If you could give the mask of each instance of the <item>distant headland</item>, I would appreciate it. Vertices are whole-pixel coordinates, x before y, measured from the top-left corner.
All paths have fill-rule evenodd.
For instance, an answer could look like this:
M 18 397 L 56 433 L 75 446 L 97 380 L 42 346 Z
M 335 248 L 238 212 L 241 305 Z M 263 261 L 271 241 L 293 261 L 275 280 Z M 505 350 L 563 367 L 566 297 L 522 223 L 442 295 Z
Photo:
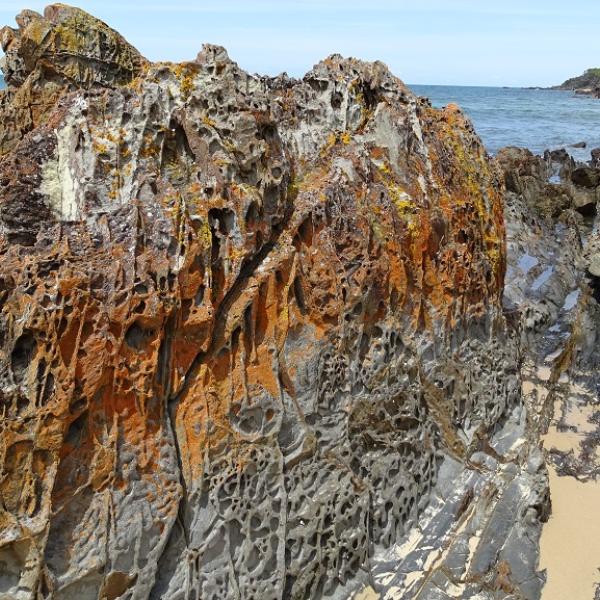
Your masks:
M 600 68 L 590 68 L 581 75 L 576 77 L 570 78 L 560 85 L 556 86 L 550 89 L 569 90 L 573 91 L 577 94 L 592 96 L 600 99 Z

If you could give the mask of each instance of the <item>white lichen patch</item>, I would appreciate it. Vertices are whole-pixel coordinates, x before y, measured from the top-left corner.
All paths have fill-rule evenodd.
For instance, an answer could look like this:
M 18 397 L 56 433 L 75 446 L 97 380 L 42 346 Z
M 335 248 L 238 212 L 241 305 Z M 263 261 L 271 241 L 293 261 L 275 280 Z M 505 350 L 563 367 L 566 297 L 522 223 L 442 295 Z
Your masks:
M 69 159 L 71 152 L 71 146 L 73 127 L 72 123 L 56 131 L 57 143 L 56 156 L 45 164 L 42 169 L 42 180 L 39 191 L 48 198 L 48 203 L 55 213 L 56 217 L 62 221 L 75 221 L 78 215 L 77 190 L 77 183 L 73 175 Z

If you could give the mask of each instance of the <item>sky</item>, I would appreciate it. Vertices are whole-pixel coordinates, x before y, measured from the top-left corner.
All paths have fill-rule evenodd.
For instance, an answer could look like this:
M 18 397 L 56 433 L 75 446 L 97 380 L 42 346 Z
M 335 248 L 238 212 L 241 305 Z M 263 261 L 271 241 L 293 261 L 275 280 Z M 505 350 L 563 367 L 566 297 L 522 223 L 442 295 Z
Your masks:
M 382 60 L 405 82 L 415 84 L 515 86 L 549 86 L 581 73 L 587 68 L 600 66 L 600 0 L 195 0 L 137 0 L 81 0 L 77 5 L 100 18 L 119 31 L 150 60 L 192 60 L 205 42 L 224 45 L 231 57 L 247 71 L 273 75 L 286 71 L 293 76 L 301 76 L 320 60 L 333 53 L 370 60 Z M 23 7 L 41 11 L 48 2 L 33 0 L 0 0 L 0 25 L 14 25 L 14 17 Z

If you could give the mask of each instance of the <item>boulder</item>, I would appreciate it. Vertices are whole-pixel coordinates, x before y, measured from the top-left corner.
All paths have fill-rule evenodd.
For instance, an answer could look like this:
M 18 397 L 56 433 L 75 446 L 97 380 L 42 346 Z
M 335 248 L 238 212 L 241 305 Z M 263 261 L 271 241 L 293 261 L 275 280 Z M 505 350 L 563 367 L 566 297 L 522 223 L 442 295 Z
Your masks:
M 548 172 L 550 177 L 558 177 L 561 181 L 569 180 L 572 171 L 576 165 L 575 161 L 568 151 L 563 148 L 559 149 L 551 150 L 546 150 L 543 155 L 544 159 L 548 166 Z
M 571 180 L 575 185 L 590 189 L 594 189 L 600 185 L 600 168 L 598 168 L 587 166 L 580 166 L 571 172 Z
M 536 207 L 542 212 L 553 218 L 572 206 L 573 201 L 571 191 L 568 185 L 554 185 L 547 182 L 552 169 L 553 162 L 564 161 L 570 166 L 571 157 L 564 151 L 546 152 L 544 158 L 535 155 L 527 149 L 512 147 L 500 149 L 496 156 L 496 160 L 504 178 L 506 190 L 510 193 L 522 196 L 526 202 Z M 564 159 L 564 153 L 568 158 Z

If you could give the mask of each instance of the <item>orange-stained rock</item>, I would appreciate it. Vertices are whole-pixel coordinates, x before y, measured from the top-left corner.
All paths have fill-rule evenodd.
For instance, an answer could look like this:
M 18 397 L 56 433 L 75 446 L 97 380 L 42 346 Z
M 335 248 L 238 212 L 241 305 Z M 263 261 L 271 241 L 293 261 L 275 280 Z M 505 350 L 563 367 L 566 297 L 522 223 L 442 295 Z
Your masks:
M 402 539 L 427 507 L 443 459 L 467 461 L 473 434 L 494 427 L 520 399 L 514 343 L 508 335 L 500 306 L 506 258 L 500 184 L 471 125 L 454 105 L 440 112 L 415 96 L 381 64 L 330 56 L 300 80 L 248 76 L 217 46 L 205 46 L 194 62 L 149 64 L 116 33 L 79 10 L 56 4 L 42 16 L 23 12 L 18 30 L 2 30 L 7 90 L 0 93 L 0 441 L 0 564 L 6 565 L 2 591 L 16 598 L 315 598 L 327 593 L 343 598 L 369 580 L 369 554 Z

